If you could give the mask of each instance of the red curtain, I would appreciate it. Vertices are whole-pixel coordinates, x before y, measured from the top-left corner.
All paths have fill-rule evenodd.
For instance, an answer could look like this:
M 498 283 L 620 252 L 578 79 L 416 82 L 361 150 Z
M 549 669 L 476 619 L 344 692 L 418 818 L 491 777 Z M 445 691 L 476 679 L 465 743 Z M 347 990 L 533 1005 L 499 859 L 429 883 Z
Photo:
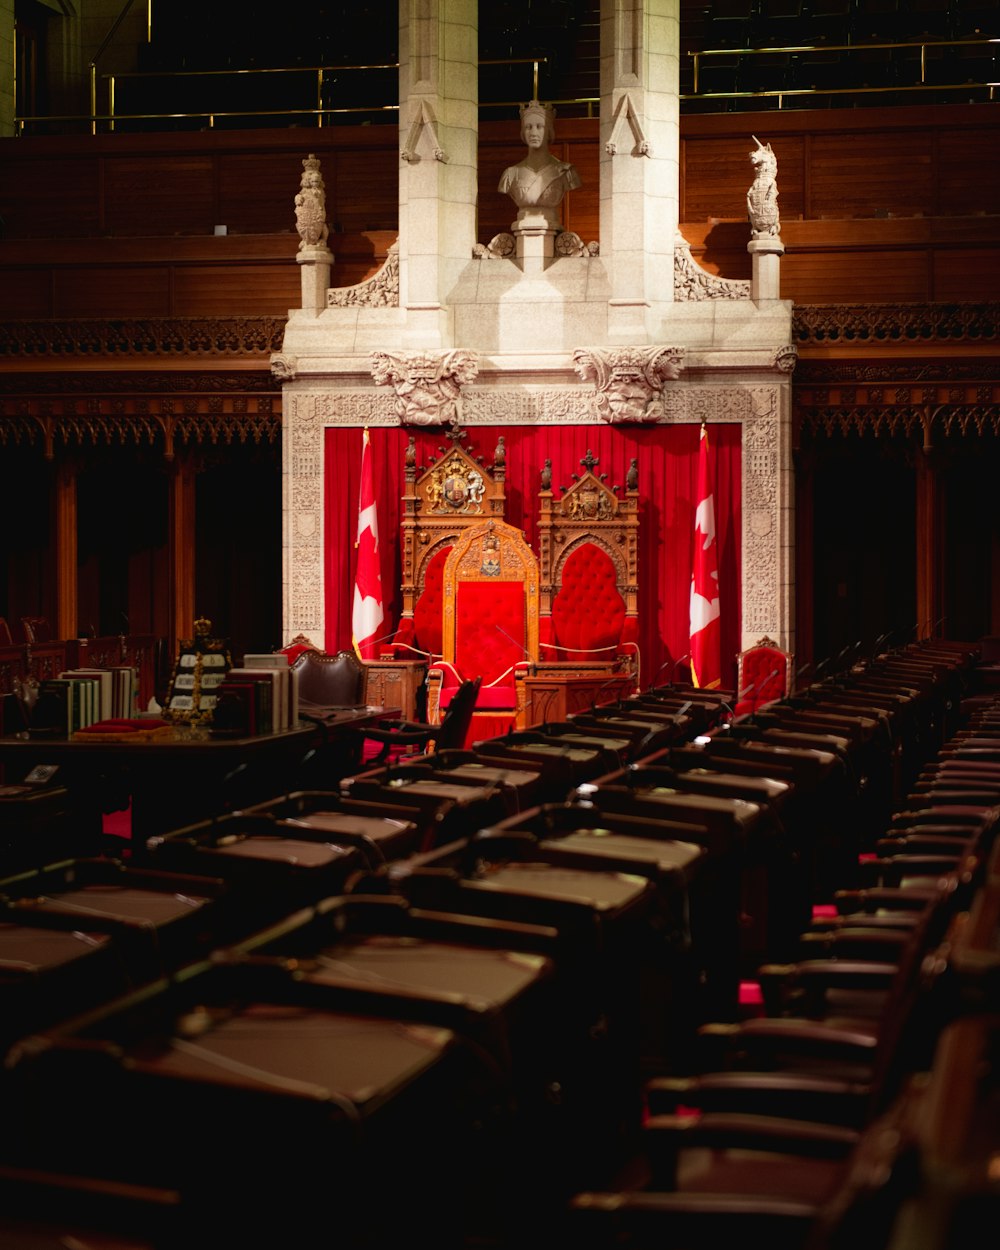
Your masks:
M 469 429 L 463 446 L 491 466 L 499 435 L 504 437 L 506 449 L 506 521 L 521 528 L 537 554 L 537 494 L 544 460 L 551 458 L 553 493 L 584 471 L 580 463 L 589 450 L 599 461 L 594 472 L 623 487 L 631 459 L 638 460 L 640 503 L 638 602 L 642 686 L 690 675 L 686 662 L 673 673 L 673 665 L 687 655 L 700 426 L 694 424 L 650 427 L 575 426 L 479 426 Z M 357 557 L 354 545 L 363 433 L 356 428 L 327 428 L 325 463 L 325 649 L 332 651 L 351 646 L 351 598 Z M 404 454 L 410 433 L 415 435 L 418 467 L 427 468 L 451 447 L 443 432 L 397 428 L 370 429 L 372 460 L 379 520 L 382 582 L 386 599 L 383 627 L 386 635 L 397 629 L 401 610 L 399 542 Z M 719 555 L 723 686 L 735 683 L 735 658 L 741 640 L 741 428 L 738 423 L 711 425 L 717 461 L 716 520 Z

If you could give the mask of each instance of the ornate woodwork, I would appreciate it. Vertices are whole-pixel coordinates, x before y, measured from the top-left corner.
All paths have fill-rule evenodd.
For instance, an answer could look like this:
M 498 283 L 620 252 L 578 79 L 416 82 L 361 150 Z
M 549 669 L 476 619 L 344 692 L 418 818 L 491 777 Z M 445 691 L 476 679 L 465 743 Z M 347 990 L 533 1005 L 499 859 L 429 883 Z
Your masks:
M 585 471 L 555 497 L 547 467 L 539 490 L 540 656 L 543 663 L 575 661 L 585 666 L 622 658 L 631 672 L 636 670 L 635 641 L 637 635 L 639 494 L 637 462 L 633 462 L 623 494 L 620 485 L 608 486 L 605 474 L 594 473 L 600 462 L 589 454 L 580 463 Z M 599 637 L 600 647 L 581 646 L 581 641 Z M 560 637 L 560 615 L 565 623 L 563 632 L 572 631 L 573 637 Z M 627 661 L 621 643 L 632 645 Z M 616 635 L 611 643 L 604 643 L 603 635 Z M 579 612 L 586 620 L 573 620 Z

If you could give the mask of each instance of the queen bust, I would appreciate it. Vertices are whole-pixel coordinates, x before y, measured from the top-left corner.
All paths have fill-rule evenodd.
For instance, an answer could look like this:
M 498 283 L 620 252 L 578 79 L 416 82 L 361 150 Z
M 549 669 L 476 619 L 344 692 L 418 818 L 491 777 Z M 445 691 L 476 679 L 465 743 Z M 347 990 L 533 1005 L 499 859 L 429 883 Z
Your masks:
M 580 175 L 572 164 L 560 160 L 549 151 L 549 145 L 554 139 L 554 111 L 551 106 L 533 100 L 520 109 L 521 136 L 528 149 L 528 154 L 522 161 L 504 170 L 498 186 L 500 192 L 509 195 L 520 210 L 513 229 L 541 216 L 550 228 L 558 229 L 560 225 L 557 209 L 567 191 L 581 187 Z

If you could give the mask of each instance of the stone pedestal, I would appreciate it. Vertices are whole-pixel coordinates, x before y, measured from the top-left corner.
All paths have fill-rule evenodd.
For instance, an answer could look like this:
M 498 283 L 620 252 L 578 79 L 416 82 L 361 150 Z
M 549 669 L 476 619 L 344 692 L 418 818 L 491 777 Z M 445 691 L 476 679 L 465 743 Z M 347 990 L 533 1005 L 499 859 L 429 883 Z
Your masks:
M 300 267 L 302 306 L 303 311 L 319 313 L 326 307 L 327 291 L 330 285 L 330 274 L 334 256 L 330 250 L 323 246 L 302 247 L 295 257 Z
M 522 210 L 517 219 L 512 225 L 511 230 L 515 240 L 515 255 L 517 261 L 524 274 L 540 274 L 555 257 L 554 241 L 559 229 L 543 211 Z
M 752 281 L 751 285 L 752 299 L 756 302 L 780 299 L 780 257 L 785 250 L 779 236 L 765 238 L 753 239 L 746 245 L 752 259 Z

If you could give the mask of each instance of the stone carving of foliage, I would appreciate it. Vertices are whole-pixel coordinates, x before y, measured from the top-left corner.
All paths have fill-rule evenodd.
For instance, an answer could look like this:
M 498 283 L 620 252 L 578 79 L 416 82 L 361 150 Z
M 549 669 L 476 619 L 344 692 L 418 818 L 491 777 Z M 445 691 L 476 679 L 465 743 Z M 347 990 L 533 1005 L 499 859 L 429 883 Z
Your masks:
M 751 299 L 751 284 L 749 280 L 726 279 L 710 274 L 695 262 L 687 240 L 679 232 L 675 238 L 674 257 L 674 297 L 676 301 L 731 300 L 735 299 L 746 300 Z
M 349 287 L 332 288 L 327 291 L 327 307 L 359 306 L 364 307 L 396 307 L 399 303 L 399 251 L 398 240 L 389 247 L 385 261 L 377 272 L 362 282 Z

